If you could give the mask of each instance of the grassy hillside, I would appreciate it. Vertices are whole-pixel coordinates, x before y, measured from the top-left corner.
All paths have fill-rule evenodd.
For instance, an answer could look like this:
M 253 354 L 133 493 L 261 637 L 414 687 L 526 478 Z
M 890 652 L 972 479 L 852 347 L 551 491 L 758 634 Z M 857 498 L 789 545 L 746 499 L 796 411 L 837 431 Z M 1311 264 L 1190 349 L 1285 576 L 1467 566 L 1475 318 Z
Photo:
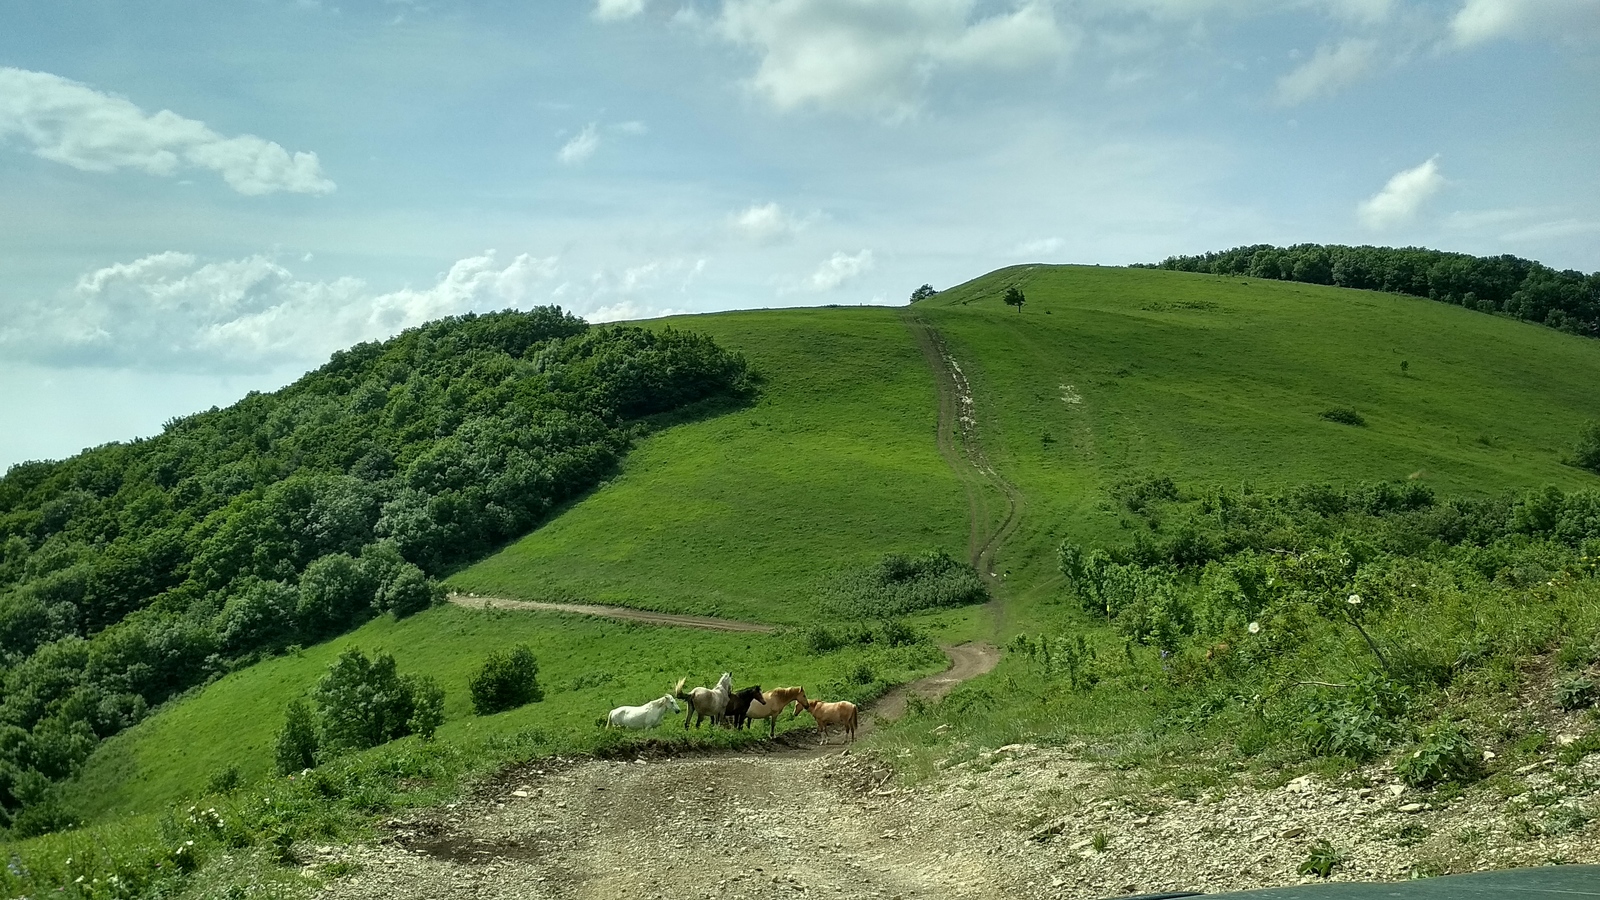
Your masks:
M 594 747 L 608 737 L 595 724 L 612 706 L 643 703 L 665 694 L 681 676 L 692 684 L 713 684 L 721 671 L 733 671 L 737 687 L 758 683 L 766 688 L 801 683 L 822 697 L 872 689 L 852 680 L 863 663 L 880 682 L 898 683 L 937 668 L 941 657 L 929 644 L 898 648 L 847 647 L 818 657 L 807 653 L 801 636 L 700 632 L 566 616 L 470 610 L 446 605 L 398 622 L 386 616 L 340 638 L 233 673 L 105 743 L 70 790 L 69 805 L 92 820 L 155 808 L 202 793 L 214 774 L 235 765 L 248 783 L 272 774 L 274 740 L 288 700 L 306 695 L 346 647 L 393 653 L 402 672 L 428 672 L 444 687 L 446 720 L 435 738 L 442 743 L 468 746 L 496 737 L 535 734 L 546 748 L 568 753 Z M 472 715 L 466 680 L 490 652 L 527 642 L 539 660 L 546 700 L 486 718 Z M 672 716 L 662 727 L 670 733 L 682 732 L 682 718 Z
M 1062 538 L 1123 544 L 1142 523 L 1113 504 L 1111 487 L 1130 475 L 1167 474 L 1184 487 L 1420 478 L 1441 494 L 1476 494 L 1541 485 L 1596 487 L 1600 479 L 1560 464 L 1580 421 L 1599 416 L 1600 343 L 1416 299 L 1294 284 L 1155 271 L 1030 266 L 1001 271 L 940 294 L 913 311 L 937 327 L 973 384 L 981 434 L 991 462 L 1022 494 L 1022 528 L 998 555 L 1010 608 L 1002 639 L 1017 631 L 1060 630 L 1081 620 L 1063 608 L 1015 602 L 1059 591 L 1055 549 Z M 757 403 L 667 428 L 641 441 L 615 477 L 503 552 L 452 576 L 456 589 L 534 599 L 567 598 L 789 623 L 812 619 L 817 584 L 830 570 L 872 562 L 888 552 L 936 549 L 965 554 L 969 518 L 962 484 L 937 451 L 935 383 L 899 309 L 820 309 L 720 314 L 677 321 L 745 354 L 765 380 Z M 442 741 L 461 742 L 538 727 L 567 749 L 592 745 L 594 719 L 613 703 L 649 700 L 682 674 L 708 679 L 729 666 L 740 679 L 837 683 L 862 659 L 887 681 L 927 668 L 926 653 L 857 649 L 809 657 L 796 637 L 757 637 L 645 628 L 547 616 L 437 609 L 403 622 L 379 620 L 340 640 L 239 672 L 168 708 L 103 748 L 73 790 L 76 804 L 102 814 L 147 807 L 194 792 L 228 762 L 264 775 L 284 702 L 310 686 L 340 649 L 351 643 L 394 652 L 403 671 L 427 671 L 443 681 L 451 703 Z M 540 705 L 482 721 L 465 715 L 465 675 L 488 651 L 520 641 L 533 643 L 552 695 Z M 969 609 L 925 620 L 922 627 L 967 635 L 992 626 Z M 1367 426 L 1336 425 L 1319 415 L 1334 406 L 1356 409 Z M 1022 313 L 1002 305 L 999 296 L 1014 283 L 1029 295 Z
M 811 614 L 814 589 L 822 576 L 838 567 L 865 565 L 888 553 L 942 549 L 962 556 L 967 538 L 967 512 L 961 486 L 934 446 L 937 408 L 932 376 L 895 309 L 845 308 L 734 313 L 669 320 L 664 324 L 695 329 L 744 354 L 764 380 L 759 401 L 746 409 L 661 432 L 635 446 L 617 477 L 529 536 L 449 579 L 452 588 L 529 599 L 567 598 L 783 623 L 805 622 Z
M 1253 482 L 1262 488 L 1307 483 L 1420 478 L 1442 495 L 1487 493 L 1552 484 L 1568 489 L 1600 486 L 1596 476 L 1561 464 L 1583 420 L 1600 418 L 1600 343 L 1417 298 L 1310 285 L 1174 272 L 1067 266 L 1027 266 L 1001 270 L 939 294 L 918 311 L 943 333 L 973 383 L 983 440 L 993 463 L 1027 498 L 1022 527 L 997 560 L 1031 583 L 1054 575 L 1054 548 L 1066 535 L 1092 542 L 1124 542 L 1130 517 L 1115 509 L 1106 489 L 1123 478 L 1168 474 L 1182 487 Z M 1366 427 L 1336 424 L 1319 415 L 1338 406 L 1357 410 Z M 1020 313 L 1001 302 L 1011 284 L 1023 290 L 1028 300 Z

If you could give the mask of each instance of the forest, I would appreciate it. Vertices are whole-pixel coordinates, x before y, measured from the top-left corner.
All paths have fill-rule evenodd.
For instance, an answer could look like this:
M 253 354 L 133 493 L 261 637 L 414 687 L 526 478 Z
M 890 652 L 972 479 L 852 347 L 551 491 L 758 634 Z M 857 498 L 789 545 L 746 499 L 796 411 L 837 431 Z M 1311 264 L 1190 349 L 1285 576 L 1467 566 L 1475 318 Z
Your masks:
M 1600 273 L 1585 274 L 1576 270 L 1556 271 L 1540 263 L 1510 255 L 1486 257 L 1419 248 L 1302 244 L 1281 248 L 1261 243 L 1197 256 L 1173 256 L 1147 268 L 1272 279 L 1398 293 L 1441 301 L 1480 311 L 1501 314 L 1579 335 L 1600 338 Z
M 612 474 L 633 440 L 659 415 L 744 396 L 754 382 L 745 360 L 698 334 L 627 326 L 593 327 L 555 307 L 442 320 L 334 354 L 328 363 L 276 393 L 252 393 L 234 405 L 173 420 L 154 438 L 99 446 L 66 460 L 19 463 L 0 482 L 0 825 L 21 836 L 68 825 L 54 786 L 74 774 L 100 741 L 138 722 L 156 704 L 256 659 L 341 633 L 378 614 L 409 615 L 443 598 L 435 578 L 532 529 L 555 510 Z

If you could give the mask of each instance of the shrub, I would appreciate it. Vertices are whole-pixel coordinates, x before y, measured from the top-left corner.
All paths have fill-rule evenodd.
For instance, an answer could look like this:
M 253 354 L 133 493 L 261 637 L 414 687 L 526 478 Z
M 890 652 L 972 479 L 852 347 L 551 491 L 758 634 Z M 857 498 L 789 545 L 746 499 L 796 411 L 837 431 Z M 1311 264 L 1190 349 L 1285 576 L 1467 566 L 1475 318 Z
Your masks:
M 309 707 L 304 701 L 297 699 L 289 703 L 286 712 L 284 728 L 279 732 L 275 746 L 276 767 L 280 774 L 289 774 L 314 767 L 319 744 L 316 725 Z
M 808 653 L 812 655 L 823 655 L 839 649 L 844 643 L 833 632 L 821 625 L 814 625 L 804 631 L 802 639 Z
M 530 647 L 521 644 L 509 651 L 490 653 L 482 666 L 468 681 L 474 710 L 477 715 L 489 715 L 543 700 L 543 692 L 537 681 L 538 666 Z
M 376 590 L 368 567 L 347 553 L 337 553 L 324 556 L 308 565 L 301 579 L 296 613 L 299 624 L 311 634 L 322 634 L 342 629 L 357 619 L 369 614 Z
M 408 734 L 415 709 L 415 680 L 401 679 L 392 655 L 380 653 L 370 661 L 359 649 L 351 648 L 342 653 L 316 687 L 314 695 L 321 727 L 320 734 L 323 747 L 331 749 L 367 749 Z
M 1468 782 L 1478 778 L 1480 767 L 1480 755 L 1468 737 L 1456 726 L 1441 726 L 1428 731 L 1418 743 L 1415 749 L 1401 758 L 1396 766 L 1396 772 L 1404 783 L 1413 787 L 1425 787 L 1452 782 Z
M 867 685 L 872 683 L 877 679 L 877 675 L 871 664 L 863 660 L 856 663 L 846 675 L 846 679 L 849 683 L 857 685 Z
M 1337 407 L 1325 411 L 1320 414 L 1323 419 L 1336 423 L 1359 427 L 1364 427 L 1366 423 L 1364 417 L 1354 410 L 1346 407 Z
M 923 638 L 914 628 L 902 620 L 896 619 L 883 621 L 879 630 L 879 636 L 883 643 L 891 647 L 897 647 L 914 645 L 921 642 Z
M 243 775 L 237 764 L 231 764 L 213 773 L 207 782 L 206 793 L 211 794 L 229 794 L 241 787 L 244 783 Z
M 410 731 L 425 740 L 431 740 L 438 726 L 442 724 L 444 719 L 443 706 L 443 690 L 434 678 L 424 675 L 406 676 L 402 679 L 411 693 L 413 701 L 413 712 L 407 724 Z
M 1600 422 L 1590 420 L 1580 429 L 1578 439 L 1573 452 L 1572 463 L 1576 466 L 1600 474 Z
M 975 569 L 942 551 L 931 551 L 912 557 L 901 554 L 888 554 L 870 568 L 839 573 L 827 581 L 822 588 L 822 605 L 825 610 L 843 619 L 862 619 L 894 617 L 930 609 L 945 608 L 985 602 L 989 599 L 987 589 Z

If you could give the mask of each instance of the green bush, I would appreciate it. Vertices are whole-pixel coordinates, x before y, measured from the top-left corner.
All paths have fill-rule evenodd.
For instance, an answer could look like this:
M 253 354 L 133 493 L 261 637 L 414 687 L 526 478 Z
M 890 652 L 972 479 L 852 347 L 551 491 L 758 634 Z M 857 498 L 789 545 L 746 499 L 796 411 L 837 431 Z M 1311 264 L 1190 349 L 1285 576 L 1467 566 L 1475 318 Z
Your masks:
M 491 653 L 480 669 L 469 678 L 469 690 L 476 715 L 489 715 L 543 700 L 543 692 L 537 681 L 538 666 L 531 649 L 526 645 L 519 645 L 509 651 Z
M 314 690 L 322 748 L 333 750 L 358 750 L 374 747 L 411 733 L 411 723 L 416 710 L 418 679 L 400 677 L 393 656 L 381 652 L 371 661 L 356 647 L 342 652 Z
M 1464 783 L 1476 780 L 1480 773 L 1481 757 L 1477 749 L 1463 732 L 1455 726 L 1439 726 L 1425 733 L 1414 749 L 1400 758 L 1396 765 L 1396 772 L 1404 783 L 1413 787 L 1427 787 L 1451 782 Z
M 1354 410 L 1346 407 L 1337 407 L 1325 411 L 1320 414 L 1323 419 L 1336 423 L 1359 427 L 1364 427 L 1366 423 L 1364 417 Z
M 1600 474 L 1600 421 L 1589 421 L 1580 429 L 1578 439 L 1573 452 L 1572 461 L 1575 466 Z
M 275 744 L 275 760 L 278 773 L 286 775 L 316 766 L 316 755 L 319 748 L 319 740 L 315 721 L 310 708 L 303 700 L 290 701 L 286 709 L 285 724 L 278 734 Z
M 815 625 L 808 628 L 802 633 L 802 640 L 808 653 L 815 656 L 830 653 L 840 648 L 844 643 L 841 639 L 825 626 Z
M 827 580 L 822 589 L 822 607 L 826 612 L 843 619 L 891 618 L 931 609 L 946 608 L 985 602 L 989 599 L 987 589 L 975 569 L 942 551 L 932 551 L 912 557 L 901 554 L 889 554 L 867 569 L 842 572 Z

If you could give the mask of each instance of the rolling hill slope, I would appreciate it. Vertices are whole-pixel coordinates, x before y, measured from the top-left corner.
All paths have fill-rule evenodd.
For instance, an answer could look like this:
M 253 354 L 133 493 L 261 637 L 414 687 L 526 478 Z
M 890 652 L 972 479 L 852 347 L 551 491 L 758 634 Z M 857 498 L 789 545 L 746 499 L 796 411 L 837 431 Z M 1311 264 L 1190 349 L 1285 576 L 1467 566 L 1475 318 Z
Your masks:
M 1186 489 L 1251 481 L 1263 488 L 1318 481 L 1341 483 L 1419 478 L 1442 494 L 1480 494 L 1552 484 L 1568 489 L 1600 486 L 1600 478 L 1561 464 L 1584 420 L 1600 418 L 1600 342 L 1416 298 L 1320 286 L 1172 272 L 1071 266 L 1021 266 L 998 271 L 936 295 L 919 312 L 941 332 L 973 382 L 984 440 L 992 461 L 1025 495 L 1030 506 L 1018 535 L 1001 554 L 1000 564 L 1042 578 L 1054 573 L 1054 548 L 1064 536 L 1092 542 L 1126 540 L 1106 489 L 1123 478 L 1168 475 Z M 1357 428 L 1325 420 L 1320 413 L 1340 407 L 1356 410 L 1367 423 Z M 1003 305 L 1001 297 L 1014 284 L 1028 296 L 1021 313 Z
M 1107 492 L 1119 479 L 1168 475 L 1186 489 L 1251 481 L 1264 488 L 1315 481 L 1342 483 L 1419 478 L 1443 494 L 1480 494 L 1552 483 L 1567 489 L 1597 484 L 1596 476 L 1561 464 L 1580 423 L 1600 416 L 1600 342 L 1415 298 L 1346 289 L 1162 271 L 1030 265 L 1001 270 L 943 292 L 908 312 L 936 328 L 973 387 L 978 433 L 995 468 L 1017 487 L 1024 504 L 1016 536 L 995 557 L 1013 590 L 1050 581 L 1060 539 L 1122 542 L 1126 525 Z M 674 320 L 746 353 L 768 381 L 756 407 L 663 432 L 638 446 L 619 477 L 538 531 L 451 579 L 459 589 L 535 599 L 569 598 L 786 622 L 803 620 L 818 573 L 894 551 L 963 547 L 967 524 L 958 482 L 934 452 L 932 379 L 900 314 L 886 309 L 824 309 L 721 314 Z M 1359 412 L 1364 428 L 1329 422 L 1320 413 L 1341 406 Z M 1012 284 L 1029 299 L 1020 313 L 1000 302 Z
M 984 276 L 907 310 L 868 308 L 742 312 L 672 320 L 744 353 L 765 380 L 757 403 L 670 427 L 641 440 L 618 475 L 531 534 L 450 579 L 457 590 L 531 599 L 574 599 L 795 625 L 815 618 L 815 588 L 826 573 L 895 553 L 939 549 L 963 556 L 969 548 L 968 457 L 942 457 L 936 435 L 941 390 L 911 326 L 919 320 L 935 330 L 971 386 L 976 431 L 989 461 L 1019 495 L 1018 528 L 994 557 L 1007 613 L 1001 638 L 1063 615 L 1034 603 L 1059 590 L 1055 548 L 1061 539 L 1122 543 L 1133 526 L 1110 499 L 1113 484 L 1132 475 L 1167 474 L 1188 490 L 1249 480 L 1266 487 L 1322 480 L 1345 483 L 1418 477 L 1446 495 L 1538 486 L 1595 487 L 1600 479 L 1560 463 L 1580 421 L 1600 415 L 1600 343 L 1414 298 L 1160 271 L 1021 266 Z M 90 808 L 107 814 L 196 792 L 224 759 L 241 759 L 248 775 L 263 774 L 277 710 L 311 683 L 340 646 L 388 647 L 409 667 L 440 673 L 453 703 L 442 740 L 467 740 L 469 728 L 506 733 L 531 726 L 577 736 L 604 705 L 648 699 L 667 676 L 694 661 L 793 680 L 840 679 L 854 658 L 807 656 L 791 637 L 704 634 L 568 621 L 544 615 L 437 609 L 402 623 L 378 620 L 346 638 L 242 671 L 158 712 L 101 750 L 74 791 Z M 564 695 L 478 726 L 466 715 L 460 690 L 467 670 L 486 650 L 519 640 L 532 641 Z M 993 633 L 996 624 L 973 609 L 921 620 L 947 638 Z M 922 669 L 915 659 L 872 658 L 880 677 L 909 677 Z M 1004 505 L 979 485 L 977 527 L 993 529 Z M 225 736 L 173 763 L 163 756 L 200 733 Z M 1338 425 L 1319 416 L 1331 407 L 1353 407 L 1367 426 Z M 1022 312 L 1003 306 L 999 296 L 1014 283 L 1029 295 Z M 603 668 L 610 679 L 587 687 L 586 676 Z

